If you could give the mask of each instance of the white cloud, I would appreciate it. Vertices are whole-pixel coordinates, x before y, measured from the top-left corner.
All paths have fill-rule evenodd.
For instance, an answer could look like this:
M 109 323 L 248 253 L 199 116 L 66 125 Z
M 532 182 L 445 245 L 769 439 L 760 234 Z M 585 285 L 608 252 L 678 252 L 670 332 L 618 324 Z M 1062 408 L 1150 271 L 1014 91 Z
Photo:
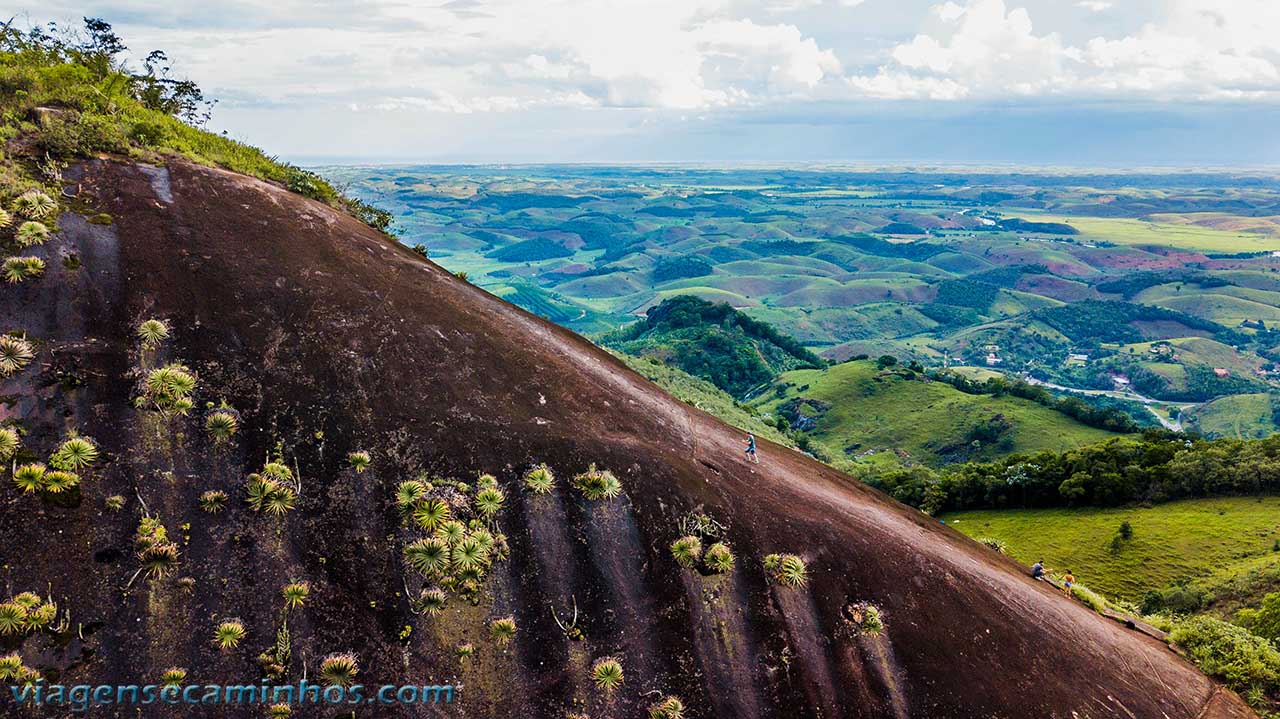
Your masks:
M 889 60 L 871 73 L 850 78 L 850 86 L 876 97 L 937 99 L 1062 96 L 1162 100 L 1280 99 L 1280 46 L 1274 41 L 1280 34 L 1280 3 L 1273 0 L 1169 0 L 1168 13 L 1145 24 L 1134 34 L 1115 38 L 1097 37 L 1082 44 L 1067 44 L 1058 33 L 1037 30 L 1027 9 L 1009 6 L 1004 0 L 969 0 L 963 4 L 948 2 L 931 8 L 942 27 L 892 47 Z M 1078 4 L 1091 11 L 1104 10 L 1109 3 L 1086 1 Z
M 145 0 L 47 0 L 26 10 L 36 19 L 70 20 L 85 14 L 111 18 L 140 54 L 154 47 L 170 50 L 179 71 L 241 107 L 262 103 L 414 113 L 511 113 L 530 108 L 623 108 L 678 112 L 861 98 L 943 101 L 1051 97 L 1232 101 L 1280 98 L 1280 0 L 1163 0 L 1163 5 L 1082 0 L 1045 6 L 1050 0 L 457 0 L 412 1 L 396 0 L 280 0 L 261 7 L 245 0 L 173 0 L 161 10 Z M 1120 30 L 1092 38 L 1101 22 Z

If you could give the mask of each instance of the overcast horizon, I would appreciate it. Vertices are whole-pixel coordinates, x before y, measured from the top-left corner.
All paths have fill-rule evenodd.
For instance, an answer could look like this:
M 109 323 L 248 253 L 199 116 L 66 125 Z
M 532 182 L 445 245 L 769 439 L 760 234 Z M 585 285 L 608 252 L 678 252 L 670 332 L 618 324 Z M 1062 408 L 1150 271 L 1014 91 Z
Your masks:
M 82 14 L 112 22 L 136 59 L 158 48 L 171 56 L 176 74 L 194 79 L 217 103 L 210 126 L 292 161 L 309 164 L 748 164 L 999 165 L 1090 169 L 1166 168 L 1271 169 L 1280 164 L 1280 3 L 1263 0 L 956 0 L 552 0 L 534 3 L 504 0 L 280 2 L 266 9 L 241 0 L 197 3 L 179 0 L 157 9 L 137 0 L 20 2 L 14 13 L 27 22 L 77 24 Z

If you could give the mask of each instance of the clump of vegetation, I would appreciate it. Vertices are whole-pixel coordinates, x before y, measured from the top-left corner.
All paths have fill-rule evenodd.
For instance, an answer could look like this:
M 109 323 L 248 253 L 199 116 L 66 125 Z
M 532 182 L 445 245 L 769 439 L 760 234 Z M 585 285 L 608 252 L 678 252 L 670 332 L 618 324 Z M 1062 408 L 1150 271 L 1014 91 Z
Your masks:
M 487 520 L 491 520 L 501 509 L 505 500 L 505 496 L 501 490 L 493 487 L 487 487 L 478 491 L 475 497 L 474 504 L 475 509 L 481 516 Z
M 684 719 L 685 707 L 681 699 L 675 696 L 667 696 L 649 706 L 648 713 L 650 719 Z
M 435 531 L 451 517 L 451 511 L 449 507 L 444 501 L 437 499 L 425 499 L 419 498 L 415 503 L 412 513 L 414 523 L 421 529 L 427 531 Z
M 771 579 L 786 587 L 797 588 L 804 586 L 808 582 L 807 566 L 803 559 L 795 555 L 789 554 L 769 554 L 763 560 L 764 567 Z
M 428 491 L 427 485 L 423 482 L 415 479 L 403 481 L 397 485 L 395 495 L 395 504 L 403 516 L 412 514 L 420 501 L 424 500 Z
M 48 240 L 50 235 L 50 231 L 48 227 L 42 223 L 34 220 L 24 222 L 19 226 L 15 234 L 14 239 L 20 247 L 26 248 L 42 244 Z
M 527 489 L 535 494 L 540 495 L 548 494 L 554 489 L 555 483 L 555 476 L 551 469 L 545 464 L 539 464 L 525 473 L 523 479 L 524 484 Z
M 620 495 L 622 488 L 621 484 L 614 474 L 607 470 L 598 469 L 595 464 L 591 464 L 587 471 L 574 476 L 571 484 L 577 489 L 589 500 L 596 500 L 613 499 Z
M 302 581 L 294 581 L 284 586 L 281 591 L 284 602 L 284 605 L 287 610 L 297 609 L 303 607 L 310 594 L 310 586 L 308 582 Z
M 13 478 L 15 484 L 24 494 L 32 494 L 42 489 L 47 468 L 43 463 L 28 463 L 15 468 Z
M 12 208 L 18 215 L 37 220 L 49 217 L 57 208 L 57 203 L 47 194 L 39 190 L 32 189 L 25 192 L 15 198 L 12 204 Z
M 460 643 L 455 649 L 455 653 L 459 659 L 459 660 L 464 662 L 473 656 L 475 652 L 474 644 L 468 643 Z
M 23 592 L 0 604 L 0 636 L 19 636 L 42 630 L 50 626 L 57 617 L 58 607 L 51 599 L 46 599 L 33 592 Z
M 229 499 L 227 493 L 220 490 L 208 490 L 201 494 L 198 501 L 200 508 L 204 511 L 211 514 L 217 514 L 224 510 L 226 503 Z
M 80 483 L 80 478 L 77 474 L 61 470 L 51 470 L 46 472 L 44 476 L 42 489 L 46 492 L 53 495 L 61 494 L 77 487 Z
M 736 559 L 726 544 L 717 542 L 708 547 L 703 557 L 704 565 L 708 571 L 718 574 L 728 573 L 734 569 Z
M 100 453 L 96 445 L 89 439 L 77 436 L 72 436 L 63 442 L 53 454 L 49 463 L 56 469 L 67 471 L 82 472 L 90 468 L 98 461 Z
M 337 686 L 348 687 L 352 685 L 359 672 L 358 661 L 354 654 L 348 653 L 328 655 L 321 663 L 319 671 L 319 677 L 326 686 Z
M 462 522 L 455 520 L 449 520 L 440 524 L 435 533 L 436 537 L 451 547 L 455 546 L 461 542 L 466 536 L 467 531 L 465 526 Z
M 213 642 L 218 648 L 224 651 L 230 651 L 238 647 L 246 635 L 246 630 L 242 622 L 237 619 L 222 622 L 215 627 Z
M 347 459 L 350 466 L 358 473 L 362 473 L 367 470 L 371 463 L 371 455 L 366 451 L 354 451 L 349 453 Z
M 250 474 L 247 480 L 247 501 L 253 511 L 281 518 L 295 507 L 298 495 L 298 485 L 293 473 L 284 463 L 278 462 L 267 462 L 260 473 Z
M 445 592 L 438 588 L 423 589 L 418 598 L 419 611 L 427 614 L 433 616 L 437 615 L 445 609 L 447 602 L 447 596 Z
M 425 577 L 438 577 L 448 568 L 450 560 L 450 554 L 448 545 L 440 539 L 433 537 L 420 539 L 406 546 L 403 553 L 407 562 L 417 571 Z
M 690 568 L 696 565 L 701 556 L 702 550 L 701 540 L 697 536 L 691 535 L 686 535 L 675 540 L 670 547 L 671 552 L 677 563 L 683 567 Z
M 1002 554 L 1007 554 L 1007 543 L 1000 539 L 988 537 L 984 537 L 977 540 L 982 544 L 996 552 Z
M 187 677 L 187 672 L 184 668 L 172 667 L 163 671 L 160 677 L 160 684 L 165 687 L 180 687 Z
M 20 438 L 17 430 L 12 427 L 0 427 L 0 462 L 7 462 L 14 457 L 20 446 Z
M 517 626 L 513 617 L 507 617 L 494 620 L 490 625 L 490 635 L 498 645 L 508 645 L 517 633 Z
M 269 705 L 266 711 L 266 719 L 287 719 L 292 716 L 292 709 L 291 704 L 283 703 Z
M 180 553 L 178 546 L 168 538 L 167 529 L 160 520 L 145 516 L 140 522 L 135 534 L 135 547 L 137 556 L 142 565 L 139 571 L 144 573 L 150 578 L 159 578 L 167 575 L 175 569 L 179 561 Z
M 591 679 L 598 688 L 610 694 L 621 686 L 624 681 L 624 675 L 621 661 L 615 658 L 603 658 L 594 663 L 591 673 Z
M 144 391 L 139 403 L 143 406 L 150 406 L 165 416 L 188 414 L 193 406 L 191 396 L 195 389 L 197 382 L 196 378 L 187 367 L 177 363 L 171 363 L 165 366 L 151 371 L 144 380 Z
M 873 636 L 881 633 L 884 628 L 883 617 L 879 608 L 874 604 L 867 602 L 856 602 L 846 605 L 842 610 L 842 616 L 845 623 L 845 627 L 849 633 L 855 636 L 864 634 Z
M 1280 688 L 1280 653 L 1273 644 L 1241 627 L 1206 616 L 1196 616 L 1175 625 L 1169 638 L 1185 649 L 1190 657 L 1205 673 L 1222 681 L 1230 688 L 1238 692 L 1256 707 L 1264 706 L 1268 697 L 1273 697 Z
M 206 431 L 216 444 L 223 444 L 238 432 L 238 420 L 233 413 L 224 409 L 220 409 L 211 413 L 206 417 L 205 424 Z
M 7 282 L 13 284 L 40 277 L 46 269 L 46 263 L 42 259 L 31 256 L 16 256 L 5 259 L 3 266 L 3 274 Z
M 143 322 L 137 327 L 136 333 L 144 349 L 153 349 L 170 337 L 170 330 L 166 321 L 152 318 Z
M 107 509 L 112 512 L 119 512 L 124 508 L 126 501 L 124 497 L 120 495 L 111 495 L 104 500 L 104 504 Z

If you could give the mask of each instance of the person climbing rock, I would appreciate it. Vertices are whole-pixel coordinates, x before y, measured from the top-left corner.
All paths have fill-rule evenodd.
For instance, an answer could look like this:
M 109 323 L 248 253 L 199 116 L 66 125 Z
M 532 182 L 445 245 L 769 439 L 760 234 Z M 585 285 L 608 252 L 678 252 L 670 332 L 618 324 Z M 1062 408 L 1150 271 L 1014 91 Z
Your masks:
M 1031 566 L 1031 575 L 1033 579 L 1040 580 L 1044 578 L 1044 571 L 1043 560 L 1039 560 Z
M 746 461 L 758 464 L 759 462 L 757 455 L 755 435 L 749 433 L 747 436 L 745 452 Z

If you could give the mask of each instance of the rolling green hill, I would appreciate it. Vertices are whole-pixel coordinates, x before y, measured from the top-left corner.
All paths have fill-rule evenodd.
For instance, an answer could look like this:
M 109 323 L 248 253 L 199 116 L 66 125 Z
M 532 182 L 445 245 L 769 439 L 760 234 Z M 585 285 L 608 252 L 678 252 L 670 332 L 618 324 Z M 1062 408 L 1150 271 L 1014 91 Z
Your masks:
M 705 380 L 735 396 L 741 396 L 749 390 L 771 381 L 779 373 L 798 368 L 820 368 L 826 363 L 791 338 L 779 333 L 766 323 L 754 320 L 726 304 L 715 304 L 693 296 L 681 295 L 666 300 L 648 310 L 645 319 L 618 331 L 600 336 L 600 344 L 634 356 L 655 358 Z
M 1047 449 L 1060 450 L 1105 440 L 1118 435 L 1085 425 L 1054 410 L 1021 398 L 966 394 L 949 385 L 900 367 L 879 368 L 875 361 L 866 360 L 841 363 L 824 370 L 798 370 L 783 374 L 771 388 L 754 402 L 756 406 L 787 419 L 794 429 L 802 431 L 837 464 L 864 461 L 881 452 L 895 453 L 903 463 L 918 462 L 934 466 L 963 461 L 989 459 L 1013 453 Z
M 1011 556 L 1027 564 L 1043 558 L 1048 568 L 1062 571 L 1070 569 L 1080 581 L 1110 597 L 1138 601 L 1148 591 L 1160 589 L 1171 583 L 1236 572 L 1231 567 L 1280 557 L 1272 549 L 1280 534 L 1276 518 L 1280 508 L 1280 497 L 1183 500 L 1146 508 L 989 510 L 948 513 L 941 518 L 950 526 L 974 538 L 994 538 L 1005 542 Z M 1123 521 L 1131 522 L 1133 537 L 1113 548 L 1112 541 Z

